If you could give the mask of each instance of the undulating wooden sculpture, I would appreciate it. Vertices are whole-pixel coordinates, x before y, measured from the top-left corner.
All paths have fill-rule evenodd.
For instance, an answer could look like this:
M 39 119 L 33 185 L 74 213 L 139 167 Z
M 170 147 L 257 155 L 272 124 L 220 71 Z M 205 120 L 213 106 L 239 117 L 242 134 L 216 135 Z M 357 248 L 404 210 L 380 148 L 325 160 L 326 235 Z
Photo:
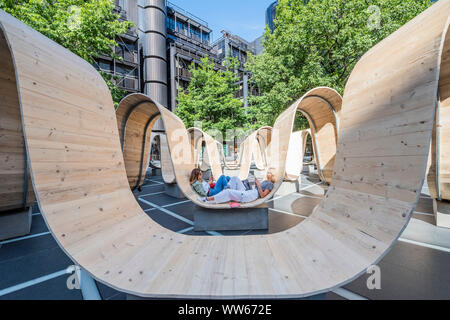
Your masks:
M 224 237 L 192 237 L 171 232 L 152 221 L 142 210 L 130 190 L 124 163 L 114 107 L 108 88 L 99 74 L 86 62 L 5 13 L 0 12 L 4 56 L 10 55 L 16 70 L 3 80 L 17 82 L 17 90 L 8 93 L 20 97 L 13 105 L 21 111 L 34 188 L 42 214 L 59 245 L 71 258 L 97 280 L 120 291 L 144 297 L 189 298 L 297 298 L 321 293 L 348 283 L 364 273 L 368 267 L 379 262 L 394 244 L 408 223 L 420 195 L 427 165 L 439 81 L 445 83 L 449 81 L 448 69 L 440 66 L 448 57 L 446 40 L 450 1 L 440 1 L 372 49 L 359 60 L 348 81 L 340 114 L 338 147 L 331 186 L 325 198 L 309 218 L 292 229 L 272 235 Z M 168 134 L 168 145 L 177 182 L 184 193 L 196 202 L 187 181 L 193 162 L 187 131 L 179 119 L 146 96 L 136 95 L 135 102 L 151 105 L 155 113 L 159 111 Z M 288 146 L 297 110 L 308 106 L 316 95 L 328 100 L 333 99 L 328 88 L 319 88 L 308 93 L 283 113 L 274 124 L 270 146 L 270 164 L 278 177 L 284 177 Z M 142 113 L 150 119 L 153 115 Z M 281 182 L 279 178 L 274 193 Z
M 447 34 L 447 38 L 443 50 L 439 88 L 436 101 L 436 107 L 435 124 L 432 137 L 431 149 L 429 158 L 428 179 L 428 185 L 431 197 L 435 199 L 434 208 L 436 216 L 436 222 L 438 226 L 443 227 L 450 228 L 450 134 L 450 79 L 446 77 L 450 70 L 450 34 Z
M 189 128 L 188 131 L 190 138 L 190 144 L 192 149 L 194 162 L 194 166 L 200 168 L 200 164 L 204 166 L 203 171 L 210 169 L 212 174 L 215 179 L 218 179 L 223 173 L 220 156 L 218 142 L 209 135 L 201 130 L 197 128 Z M 203 154 L 203 159 L 200 159 L 203 143 L 204 142 L 205 146 Z
M 160 117 L 155 106 L 150 106 L 135 100 L 132 96 L 128 96 L 120 103 L 116 111 L 117 122 L 122 148 L 125 165 L 130 187 L 134 189 L 141 187 L 145 180 L 146 171 L 149 166 L 150 156 L 150 149 L 151 143 L 150 138 L 153 126 Z M 161 141 L 161 149 L 163 149 L 163 141 Z M 160 140 L 164 140 L 163 136 Z M 151 116 L 157 114 L 153 117 Z
M 230 170 L 240 170 L 240 176 L 244 177 L 248 176 L 252 160 L 258 170 L 267 170 L 269 146 L 271 139 L 271 135 L 272 127 L 267 126 L 259 129 L 247 136 L 242 143 L 238 145 L 237 160 L 232 163 L 227 162 L 224 152 L 221 150 L 221 160 L 224 167 Z
M 303 162 L 305 154 L 308 135 L 312 134 L 311 133 L 311 129 L 295 132 L 291 135 L 286 162 L 286 174 L 285 181 L 296 181 L 300 178 L 303 167 Z
M 298 112 L 302 113 L 308 120 L 310 127 L 314 154 L 316 161 L 318 173 L 321 180 L 326 183 L 330 184 L 332 179 L 334 165 L 337 149 L 339 131 L 340 113 L 342 105 L 342 97 L 334 89 L 328 88 L 321 88 L 322 94 L 317 96 L 313 94 L 305 101 L 298 106 Z
M 243 180 L 247 179 L 249 174 L 252 163 L 254 163 L 258 170 L 268 170 L 270 166 L 271 148 L 272 135 L 273 127 L 263 127 L 250 134 L 239 147 L 239 178 Z
M 1 66 L 0 81 L 0 167 L 0 213 L 18 209 L 24 209 L 28 207 L 35 201 L 33 189 L 31 183 L 31 177 L 28 168 L 20 111 L 17 107 L 19 103 L 19 97 L 17 93 L 17 86 L 14 75 L 14 63 L 9 52 L 3 33 L 0 37 L 0 58 L 2 62 Z

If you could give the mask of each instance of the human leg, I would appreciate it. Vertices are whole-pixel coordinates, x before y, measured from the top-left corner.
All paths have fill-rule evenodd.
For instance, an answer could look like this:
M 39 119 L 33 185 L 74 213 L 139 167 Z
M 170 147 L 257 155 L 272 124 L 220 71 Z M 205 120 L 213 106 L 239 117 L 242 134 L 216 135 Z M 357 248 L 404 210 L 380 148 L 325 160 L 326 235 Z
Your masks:
M 229 183 L 230 187 L 230 189 L 240 191 L 246 191 L 246 189 L 244 185 L 240 179 L 238 178 L 240 177 L 232 177 Z
M 226 203 L 232 201 L 239 202 L 243 201 L 242 200 L 244 192 L 235 190 L 228 189 L 221 192 L 212 198 L 214 198 L 215 199 L 211 201 L 214 201 L 216 203 Z
M 228 187 L 228 179 L 230 178 L 223 175 L 222 175 L 217 182 L 214 188 L 209 190 L 209 196 L 214 196 L 218 194 L 224 190 Z

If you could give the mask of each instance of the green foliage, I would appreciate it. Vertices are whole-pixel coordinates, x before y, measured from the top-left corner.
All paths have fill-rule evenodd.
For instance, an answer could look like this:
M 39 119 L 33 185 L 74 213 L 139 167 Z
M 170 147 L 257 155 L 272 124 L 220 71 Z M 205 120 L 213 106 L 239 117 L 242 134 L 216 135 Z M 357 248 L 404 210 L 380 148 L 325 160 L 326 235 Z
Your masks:
M 116 36 L 124 33 L 134 25 L 129 21 L 120 22 L 117 14 L 113 13 L 114 6 L 114 0 L 0 0 L 0 8 L 71 51 L 91 63 L 101 54 L 112 57 L 116 57 L 113 48 L 116 44 Z M 103 73 L 105 79 L 113 94 L 116 103 L 122 98 L 125 92 L 117 87 L 111 80 L 111 76 L 107 76 Z
M 239 79 L 234 71 L 238 61 L 230 59 L 224 64 L 227 70 L 214 70 L 215 64 L 206 57 L 201 60 L 200 66 L 196 67 L 193 63 L 190 67 L 190 71 L 192 76 L 187 92 L 180 91 L 177 98 L 178 102 L 178 107 L 176 113 L 184 122 L 187 127 L 193 127 L 195 122 L 202 122 L 202 127 L 204 131 L 213 130 L 217 130 L 221 132 L 225 135 L 227 130 L 231 130 L 242 127 L 245 123 L 246 117 L 242 101 L 233 97 L 237 90 L 236 83 Z
M 118 106 L 118 105 L 122 99 L 123 99 L 126 92 L 122 89 L 117 86 L 114 81 L 119 79 L 119 77 L 100 71 L 100 73 L 104 79 L 110 90 L 115 106 L 116 110 Z
M 277 117 L 293 102 L 311 89 L 320 86 L 328 86 L 338 90 L 342 95 L 349 76 L 356 63 L 369 49 L 423 11 L 432 4 L 427 0 L 311 0 L 306 2 L 302 0 L 279 0 L 275 22 L 276 28 L 272 34 L 266 27 L 263 55 L 250 57 L 246 67 L 253 75 L 252 79 L 259 88 L 262 96 L 250 98 L 251 108 L 250 115 L 257 120 L 256 126 L 272 125 Z M 295 122 L 298 129 L 309 127 L 305 118 L 301 117 Z

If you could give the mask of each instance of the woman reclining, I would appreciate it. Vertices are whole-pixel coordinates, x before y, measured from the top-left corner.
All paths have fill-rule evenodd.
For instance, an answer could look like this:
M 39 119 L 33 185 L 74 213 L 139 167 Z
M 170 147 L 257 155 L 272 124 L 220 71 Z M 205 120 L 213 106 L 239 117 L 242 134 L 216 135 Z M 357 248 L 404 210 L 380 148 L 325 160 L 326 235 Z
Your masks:
M 215 185 L 210 185 L 202 180 L 202 174 L 200 169 L 194 169 L 191 175 L 190 181 L 193 189 L 200 197 L 200 200 L 205 202 L 208 201 L 218 203 L 224 203 L 234 201 L 234 202 L 245 203 L 252 202 L 260 198 L 264 198 L 273 190 L 275 179 L 273 173 L 269 170 L 266 180 L 262 183 L 257 179 L 255 179 L 256 188 L 254 189 L 246 188 L 243 181 L 242 181 L 237 177 L 229 178 L 231 177 L 221 176 Z M 209 183 L 213 183 L 212 178 Z
M 215 203 L 219 204 L 233 201 L 239 203 L 249 203 L 255 201 L 260 198 L 264 198 L 268 196 L 273 189 L 274 188 L 275 178 L 270 170 L 267 174 L 266 180 L 261 183 L 258 179 L 255 178 L 255 189 L 249 190 L 246 189 L 243 182 L 237 177 L 233 177 L 230 181 L 229 186 L 231 188 L 225 190 L 214 196 L 210 196 L 206 198 L 206 201 Z
M 204 179 L 203 181 L 202 172 L 200 169 L 197 168 L 192 171 L 190 178 L 190 183 L 193 189 L 200 197 L 204 198 L 210 196 L 214 196 L 218 194 L 224 190 L 228 188 L 228 184 L 232 178 L 224 176 L 221 176 L 215 184 L 212 176 L 208 184 Z

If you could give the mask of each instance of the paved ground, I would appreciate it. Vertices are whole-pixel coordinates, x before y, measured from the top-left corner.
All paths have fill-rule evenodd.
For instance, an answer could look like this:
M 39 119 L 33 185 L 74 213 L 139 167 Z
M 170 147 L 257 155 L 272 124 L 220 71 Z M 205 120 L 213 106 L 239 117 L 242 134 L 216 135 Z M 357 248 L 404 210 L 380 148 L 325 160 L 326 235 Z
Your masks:
M 425 186 L 422 197 L 413 220 L 398 243 L 388 255 L 380 262 L 382 286 L 382 290 L 369 290 L 366 285 L 369 275 L 364 276 L 340 289 L 326 294 L 326 299 L 332 300 L 343 299 L 450 299 L 450 275 L 448 271 L 450 264 L 450 230 L 437 228 L 433 225 L 432 204 Z M 64 271 L 73 263 L 58 246 L 49 232 L 44 221 L 37 208 L 34 208 L 31 236 L 0 242 L 0 300 L 23 299 L 47 299 L 78 300 L 83 298 L 80 290 L 69 290 L 66 283 L 69 275 Z M 300 223 L 311 214 L 314 207 L 321 201 L 326 189 L 315 174 L 301 176 L 300 192 L 295 192 L 295 185 L 285 185 L 281 191 L 269 204 L 271 208 L 269 215 L 269 230 L 264 231 L 250 230 L 239 232 L 194 232 L 192 227 L 194 204 L 185 199 L 174 199 L 164 194 L 164 185 L 161 177 L 152 177 L 147 180 L 142 192 L 134 194 L 149 217 L 168 229 L 188 235 L 211 236 L 222 235 L 226 236 L 277 233 L 288 229 Z M 119 300 L 126 299 L 126 295 L 101 284 L 97 283 L 101 297 L 106 300 Z M 260 173 L 254 173 L 260 177 Z

